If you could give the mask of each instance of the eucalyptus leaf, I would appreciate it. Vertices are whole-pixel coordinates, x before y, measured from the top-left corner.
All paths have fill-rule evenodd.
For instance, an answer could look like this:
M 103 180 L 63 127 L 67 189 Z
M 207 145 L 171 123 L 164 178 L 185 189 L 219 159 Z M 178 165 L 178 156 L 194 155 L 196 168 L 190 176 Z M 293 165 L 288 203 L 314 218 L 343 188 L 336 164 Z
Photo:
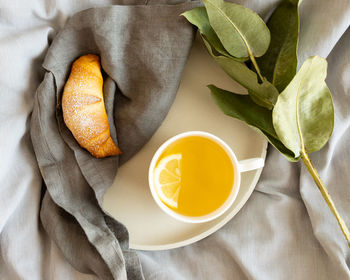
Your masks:
M 280 92 L 282 92 L 296 74 L 297 66 L 297 51 L 299 28 L 298 1 L 291 1 L 283 0 L 275 10 L 269 19 L 267 25 L 271 33 L 271 43 L 265 55 L 257 59 L 262 73 L 278 90 Z
M 242 6 L 221 0 L 202 0 L 205 6 L 208 14 L 210 24 L 222 43 L 225 49 L 233 56 L 238 58 L 247 57 L 260 57 L 267 51 L 270 41 L 270 32 L 263 20 L 253 11 Z
M 327 61 L 319 56 L 314 56 L 305 61 L 291 82 L 279 96 L 278 100 L 273 110 L 273 124 L 278 137 L 284 145 L 294 153 L 296 157 L 304 153 L 309 153 L 320 150 L 326 143 L 332 134 L 334 123 L 334 110 L 330 91 L 326 85 L 325 80 L 327 73 Z
M 288 160 L 297 162 L 298 158 L 294 158 L 294 154 L 283 145 L 279 140 L 273 126 L 272 121 L 272 112 L 254 103 L 251 99 L 249 95 L 241 95 L 237 94 L 218 88 L 213 85 L 208 85 L 209 88 L 216 103 L 223 112 L 227 115 L 235 118 L 245 122 L 252 127 L 256 129 L 266 137 L 270 143 L 284 155 Z
M 219 54 L 233 59 L 239 61 L 246 61 L 249 57 L 237 58 L 230 55 L 225 49 L 220 40 L 217 36 L 215 32 L 210 25 L 207 13 L 205 7 L 198 7 L 191 10 L 187 11 L 182 14 L 189 22 L 197 27 L 202 36 L 204 36 L 213 48 L 213 52 L 215 51 Z
M 248 89 L 249 93 L 253 97 L 255 102 L 259 105 L 269 109 L 272 109 L 277 100 L 278 94 L 279 94 L 277 90 L 271 83 L 264 79 L 262 83 L 258 82 L 257 74 L 253 71 L 248 68 L 244 63 L 238 62 L 229 58 L 222 56 L 218 56 L 213 53 L 211 44 L 206 40 L 203 36 L 202 38 L 210 54 L 214 59 L 227 74 L 241 85 L 247 89 Z

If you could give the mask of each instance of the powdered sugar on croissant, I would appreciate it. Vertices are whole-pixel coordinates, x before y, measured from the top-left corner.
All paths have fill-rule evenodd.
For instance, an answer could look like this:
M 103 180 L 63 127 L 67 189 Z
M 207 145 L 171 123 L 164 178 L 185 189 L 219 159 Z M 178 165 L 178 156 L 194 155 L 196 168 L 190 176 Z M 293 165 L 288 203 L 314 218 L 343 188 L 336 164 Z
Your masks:
M 62 100 L 62 105 L 64 121 L 81 147 L 87 149 L 94 157 L 99 158 L 121 154 L 120 150 L 115 144 L 110 135 L 110 129 L 104 103 L 103 94 L 103 79 L 101 71 L 100 60 L 97 55 L 89 54 L 79 58 L 73 63 L 70 75 L 65 85 Z

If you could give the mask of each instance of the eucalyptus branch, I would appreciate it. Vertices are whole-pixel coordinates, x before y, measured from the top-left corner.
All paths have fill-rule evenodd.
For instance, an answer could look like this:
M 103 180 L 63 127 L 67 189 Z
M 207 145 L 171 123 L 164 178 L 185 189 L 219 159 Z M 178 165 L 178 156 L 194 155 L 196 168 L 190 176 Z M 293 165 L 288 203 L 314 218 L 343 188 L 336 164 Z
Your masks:
M 297 73 L 297 49 L 299 33 L 299 22 L 298 1 L 281 1 L 266 24 L 256 13 L 242 6 L 220 0 L 203 0 L 205 7 L 196 8 L 183 14 L 190 22 L 199 28 L 204 42 L 211 56 L 229 76 L 248 90 L 249 96 L 236 94 L 210 85 L 210 90 L 215 101 L 225 114 L 241 120 L 258 129 L 276 149 L 290 161 L 295 162 L 302 159 L 320 191 L 328 206 L 334 215 L 350 247 L 350 233 L 344 221 L 340 216 L 323 182 L 312 164 L 306 151 L 313 152 L 321 150 L 331 136 L 334 126 L 334 110 L 331 93 L 325 81 L 327 73 L 327 61 L 319 56 L 310 57 L 303 64 Z M 249 58 L 256 71 L 252 71 L 242 62 Z M 256 79 L 257 75 L 261 82 Z

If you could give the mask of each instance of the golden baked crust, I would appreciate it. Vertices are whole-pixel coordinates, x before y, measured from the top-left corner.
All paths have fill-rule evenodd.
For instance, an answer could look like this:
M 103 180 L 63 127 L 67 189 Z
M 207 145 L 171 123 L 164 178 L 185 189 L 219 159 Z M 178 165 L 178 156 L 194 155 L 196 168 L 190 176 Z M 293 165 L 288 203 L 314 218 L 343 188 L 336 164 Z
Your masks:
M 110 135 L 110 129 L 104 104 L 103 93 L 103 79 L 100 64 L 100 60 L 97 55 L 89 54 L 80 57 L 73 63 L 70 75 L 65 85 L 62 100 L 62 106 L 64 121 L 81 147 L 87 149 L 94 157 L 99 158 L 121 154 L 120 150 L 115 144 Z

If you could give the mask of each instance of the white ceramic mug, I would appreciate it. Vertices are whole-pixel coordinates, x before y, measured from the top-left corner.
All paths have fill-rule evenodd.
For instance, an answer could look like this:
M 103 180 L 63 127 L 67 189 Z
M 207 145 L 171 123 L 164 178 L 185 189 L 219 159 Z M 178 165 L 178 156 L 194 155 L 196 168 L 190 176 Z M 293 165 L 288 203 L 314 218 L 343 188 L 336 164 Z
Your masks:
M 148 179 L 151 192 L 154 199 L 158 206 L 166 213 L 176 219 L 184 222 L 195 223 L 208 222 L 222 215 L 232 205 L 236 198 L 239 191 L 241 180 L 241 173 L 244 172 L 261 168 L 264 166 L 264 158 L 254 158 L 238 161 L 232 149 L 222 140 L 216 136 L 210 133 L 201 131 L 189 131 L 177 135 L 169 139 L 160 146 L 154 155 L 150 163 Z M 207 138 L 216 143 L 224 149 L 231 160 L 234 170 L 234 181 L 231 192 L 225 202 L 216 210 L 204 216 L 194 216 L 196 217 L 182 215 L 172 210 L 163 203 L 156 192 L 154 181 L 154 170 L 158 160 L 168 146 L 179 139 L 193 136 L 199 136 Z

